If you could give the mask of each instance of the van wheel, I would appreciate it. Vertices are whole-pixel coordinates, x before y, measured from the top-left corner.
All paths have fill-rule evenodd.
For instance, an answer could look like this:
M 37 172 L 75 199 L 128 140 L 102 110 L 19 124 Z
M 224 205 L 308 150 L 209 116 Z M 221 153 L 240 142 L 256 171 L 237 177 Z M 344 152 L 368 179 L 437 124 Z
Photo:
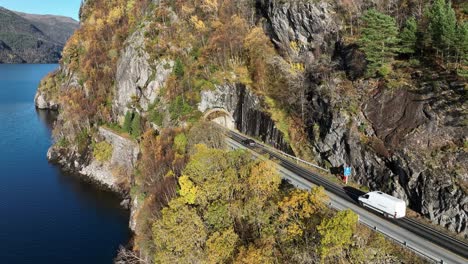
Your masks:
M 383 213 L 383 216 L 386 218 L 388 218 L 388 214 L 387 213 Z
M 365 207 L 363 203 L 364 202 L 359 201 L 359 205 L 362 207 Z

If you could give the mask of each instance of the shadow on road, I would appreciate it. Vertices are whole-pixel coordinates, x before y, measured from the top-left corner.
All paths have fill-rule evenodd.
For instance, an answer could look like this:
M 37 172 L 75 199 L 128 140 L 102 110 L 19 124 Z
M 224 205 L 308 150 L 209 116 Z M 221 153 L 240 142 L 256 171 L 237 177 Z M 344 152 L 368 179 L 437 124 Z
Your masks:
M 347 186 L 343 187 L 343 188 L 347 195 L 356 202 L 358 202 L 358 197 L 366 193 L 362 191 L 353 187 Z

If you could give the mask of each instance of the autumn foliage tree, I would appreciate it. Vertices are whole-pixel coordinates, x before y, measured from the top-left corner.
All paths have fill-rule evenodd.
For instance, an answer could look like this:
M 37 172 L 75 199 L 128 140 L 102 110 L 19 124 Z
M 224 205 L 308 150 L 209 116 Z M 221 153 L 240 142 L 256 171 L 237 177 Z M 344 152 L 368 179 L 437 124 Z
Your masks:
M 357 226 L 358 222 L 358 217 L 355 213 L 348 209 L 343 211 L 338 212 L 334 217 L 330 218 L 325 218 L 320 224 L 317 228 L 318 231 L 321 236 L 319 249 L 321 256 L 322 260 L 333 256 L 341 253 L 345 249 L 351 245 L 352 241 L 352 236 Z
M 174 140 L 181 131 L 180 130 L 168 129 L 163 130 L 159 136 L 153 130 L 149 129 L 142 135 L 140 146 L 141 146 L 141 157 L 138 164 L 138 174 L 136 178 L 137 185 L 142 187 L 142 192 L 149 192 L 167 176 L 179 176 L 186 163 L 186 156 L 184 155 L 177 154 L 177 149 L 174 148 Z
M 340 230 L 338 226 L 323 223 L 324 216 L 331 213 L 325 206 L 326 198 L 323 188 L 314 188 L 311 192 L 299 190 L 284 193 L 280 188 L 281 180 L 274 164 L 270 161 L 254 161 L 249 153 L 240 150 L 229 152 L 217 149 L 211 149 L 203 145 L 197 145 L 194 153 L 179 179 L 179 195 L 171 201 L 168 207 L 163 209 L 161 217 L 153 223 L 153 240 L 156 249 L 155 256 L 155 263 L 187 262 L 200 261 L 210 263 L 258 263 L 275 263 L 275 259 L 283 261 L 291 260 L 291 256 L 307 255 L 310 261 L 320 257 L 309 248 L 318 246 L 317 240 L 312 238 L 317 231 L 318 227 L 323 225 L 325 230 L 332 229 L 337 232 L 349 232 Z
M 187 206 L 181 198 L 170 201 L 169 207 L 162 209 L 162 217 L 153 224 L 153 236 L 156 248 L 156 253 L 154 257 L 154 263 L 195 263 L 204 258 L 203 246 L 205 245 L 207 237 L 207 232 L 202 219 L 197 213 L 195 209 Z
M 308 243 L 307 239 L 319 223 L 323 217 L 325 212 L 327 212 L 326 205 L 327 197 L 322 186 L 319 188 L 315 188 L 310 192 L 299 190 L 294 190 L 285 197 L 283 199 L 279 204 L 280 213 L 279 220 L 282 232 L 282 240 L 288 242 L 293 241 L 301 243 L 305 245 Z
M 258 91 L 265 92 L 267 88 L 268 68 L 268 63 L 275 54 L 273 46 L 261 27 L 253 27 L 250 31 L 246 36 L 244 40 L 244 48 L 246 52 L 247 58 L 247 64 L 252 75 L 253 83 L 254 86 Z

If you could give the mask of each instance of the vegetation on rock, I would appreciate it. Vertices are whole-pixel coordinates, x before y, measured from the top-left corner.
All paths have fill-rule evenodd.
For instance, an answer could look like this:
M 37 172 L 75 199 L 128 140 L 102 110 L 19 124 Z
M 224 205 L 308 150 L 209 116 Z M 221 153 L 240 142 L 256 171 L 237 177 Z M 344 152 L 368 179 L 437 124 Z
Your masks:
M 113 146 L 109 143 L 105 141 L 101 141 L 103 142 L 96 143 L 93 148 L 93 154 L 94 158 L 100 162 L 105 162 L 110 160 L 112 156 Z

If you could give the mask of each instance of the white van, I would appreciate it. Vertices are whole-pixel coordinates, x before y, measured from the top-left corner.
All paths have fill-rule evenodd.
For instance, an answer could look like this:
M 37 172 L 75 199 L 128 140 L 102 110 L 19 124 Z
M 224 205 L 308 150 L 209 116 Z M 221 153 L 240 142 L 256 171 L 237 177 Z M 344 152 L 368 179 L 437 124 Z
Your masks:
M 364 207 L 368 207 L 372 209 L 382 213 L 386 217 L 401 218 L 406 215 L 406 203 L 402 200 L 379 191 L 373 191 L 359 197 L 358 200 L 360 205 Z

